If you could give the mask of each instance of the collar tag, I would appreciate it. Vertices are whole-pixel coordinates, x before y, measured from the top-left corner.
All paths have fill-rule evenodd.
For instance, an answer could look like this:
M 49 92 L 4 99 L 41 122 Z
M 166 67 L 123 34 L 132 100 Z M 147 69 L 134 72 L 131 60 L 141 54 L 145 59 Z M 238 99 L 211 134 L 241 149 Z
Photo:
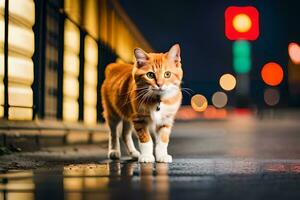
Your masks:
M 157 96 L 157 104 L 156 111 L 159 111 L 160 109 L 160 105 L 161 99 L 160 101 L 160 96 Z
M 159 103 L 156 108 L 156 111 L 159 111 L 160 109 L 160 105 L 159 104 L 161 103 Z

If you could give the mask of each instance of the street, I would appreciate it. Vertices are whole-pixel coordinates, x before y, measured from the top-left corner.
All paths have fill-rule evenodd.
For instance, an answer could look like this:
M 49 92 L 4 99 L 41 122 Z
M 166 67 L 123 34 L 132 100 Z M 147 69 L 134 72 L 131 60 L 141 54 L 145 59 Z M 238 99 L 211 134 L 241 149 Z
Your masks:
M 111 161 L 104 158 L 104 150 L 101 155 L 92 157 L 94 153 L 91 147 L 90 154 L 90 160 L 83 157 L 78 160 L 64 162 L 63 160 L 52 162 L 51 158 L 33 170 L 9 170 L 1 174 L 0 195 L 3 199 L 117 199 L 185 199 L 299 199 L 300 195 L 299 189 L 300 179 L 300 145 L 299 124 L 296 119 L 266 119 L 260 120 L 250 116 L 233 116 L 226 120 L 212 121 L 177 122 L 174 129 L 169 150 L 174 159 L 172 164 L 157 163 L 153 164 L 140 164 L 125 157 L 119 162 Z

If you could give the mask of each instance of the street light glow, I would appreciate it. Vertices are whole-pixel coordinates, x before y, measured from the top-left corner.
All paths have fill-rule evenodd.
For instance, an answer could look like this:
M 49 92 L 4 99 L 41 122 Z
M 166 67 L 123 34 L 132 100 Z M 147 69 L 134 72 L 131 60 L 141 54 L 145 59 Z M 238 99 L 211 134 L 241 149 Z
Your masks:
M 218 108 L 222 108 L 226 106 L 227 105 L 228 99 L 227 95 L 223 92 L 215 92 L 212 97 L 212 102 L 214 106 Z
M 219 83 L 222 89 L 227 90 L 225 91 L 230 91 L 234 89 L 236 85 L 236 80 L 234 76 L 230 74 L 225 74 L 223 75 L 222 75 L 219 81 Z
M 288 50 L 289 56 L 293 63 L 298 64 L 300 64 L 300 46 L 296 43 L 293 42 L 288 45 Z

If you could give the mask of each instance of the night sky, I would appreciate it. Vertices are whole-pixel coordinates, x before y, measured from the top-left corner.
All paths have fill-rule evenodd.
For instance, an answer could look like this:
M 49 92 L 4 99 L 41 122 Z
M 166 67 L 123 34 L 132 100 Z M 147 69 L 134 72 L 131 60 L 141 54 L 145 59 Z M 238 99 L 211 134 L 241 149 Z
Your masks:
M 229 6 L 255 6 L 258 10 L 260 14 L 260 35 L 257 41 L 251 42 L 252 64 L 252 69 L 250 73 L 251 85 L 251 96 L 253 103 L 258 104 L 263 101 L 263 93 L 264 85 L 261 80 L 260 75 L 261 67 L 267 62 L 274 61 L 282 65 L 285 71 L 288 60 L 287 47 L 290 41 L 300 42 L 300 1 L 265 0 L 255 1 L 249 1 L 193 0 L 185 1 L 163 0 L 140 1 L 134 0 L 120 0 L 120 2 L 142 33 L 152 46 L 158 52 L 167 51 L 170 46 L 175 43 L 179 43 L 181 47 L 181 51 L 184 73 L 184 87 L 189 87 L 196 93 L 202 93 L 209 99 L 214 92 L 220 89 L 218 82 L 219 77 L 224 73 L 233 73 L 232 62 L 232 42 L 225 37 L 224 30 L 224 15 L 225 9 Z M 280 87 L 283 95 L 287 98 L 287 79 L 284 79 L 284 83 Z M 189 102 L 190 97 L 185 95 L 184 102 L 185 104 Z

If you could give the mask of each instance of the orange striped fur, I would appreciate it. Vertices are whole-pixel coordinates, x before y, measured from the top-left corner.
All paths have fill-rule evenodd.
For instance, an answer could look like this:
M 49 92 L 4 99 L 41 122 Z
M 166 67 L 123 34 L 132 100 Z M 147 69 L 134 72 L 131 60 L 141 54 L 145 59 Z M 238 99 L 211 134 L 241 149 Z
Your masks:
M 134 52 L 136 61 L 133 65 L 129 64 L 125 64 L 115 63 L 108 65 L 105 71 L 105 79 L 101 89 L 102 103 L 104 110 L 104 117 L 110 128 L 110 137 L 109 158 L 119 158 L 120 154 L 118 138 L 119 134 L 116 127 L 122 122 L 123 124 L 122 138 L 123 138 L 129 153 L 134 157 L 133 153 L 140 156 L 134 146 L 130 144 L 131 132 L 133 128 L 137 134 L 140 143 L 148 143 L 151 139 L 150 132 L 155 132 L 158 138 L 162 138 L 161 142 L 168 143 L 171 130 L 173 125 L 174 117 L 181 103 L 182 95 L 180 85 L 182 80 L 183 72 L 181 67 L 180 50 L 179 45 L 175 44 L 167 53 L 147 53 L 137 47 Z M 160 137 L 160 130 L 167 129 L 170 131 L 164 131 Z M 160 110 L 155 110 L 159 107 L 163 108 Z M 154 126 L 153 131 L 149 126 Z M 124 125 L 126 130 L 124 131 Z

